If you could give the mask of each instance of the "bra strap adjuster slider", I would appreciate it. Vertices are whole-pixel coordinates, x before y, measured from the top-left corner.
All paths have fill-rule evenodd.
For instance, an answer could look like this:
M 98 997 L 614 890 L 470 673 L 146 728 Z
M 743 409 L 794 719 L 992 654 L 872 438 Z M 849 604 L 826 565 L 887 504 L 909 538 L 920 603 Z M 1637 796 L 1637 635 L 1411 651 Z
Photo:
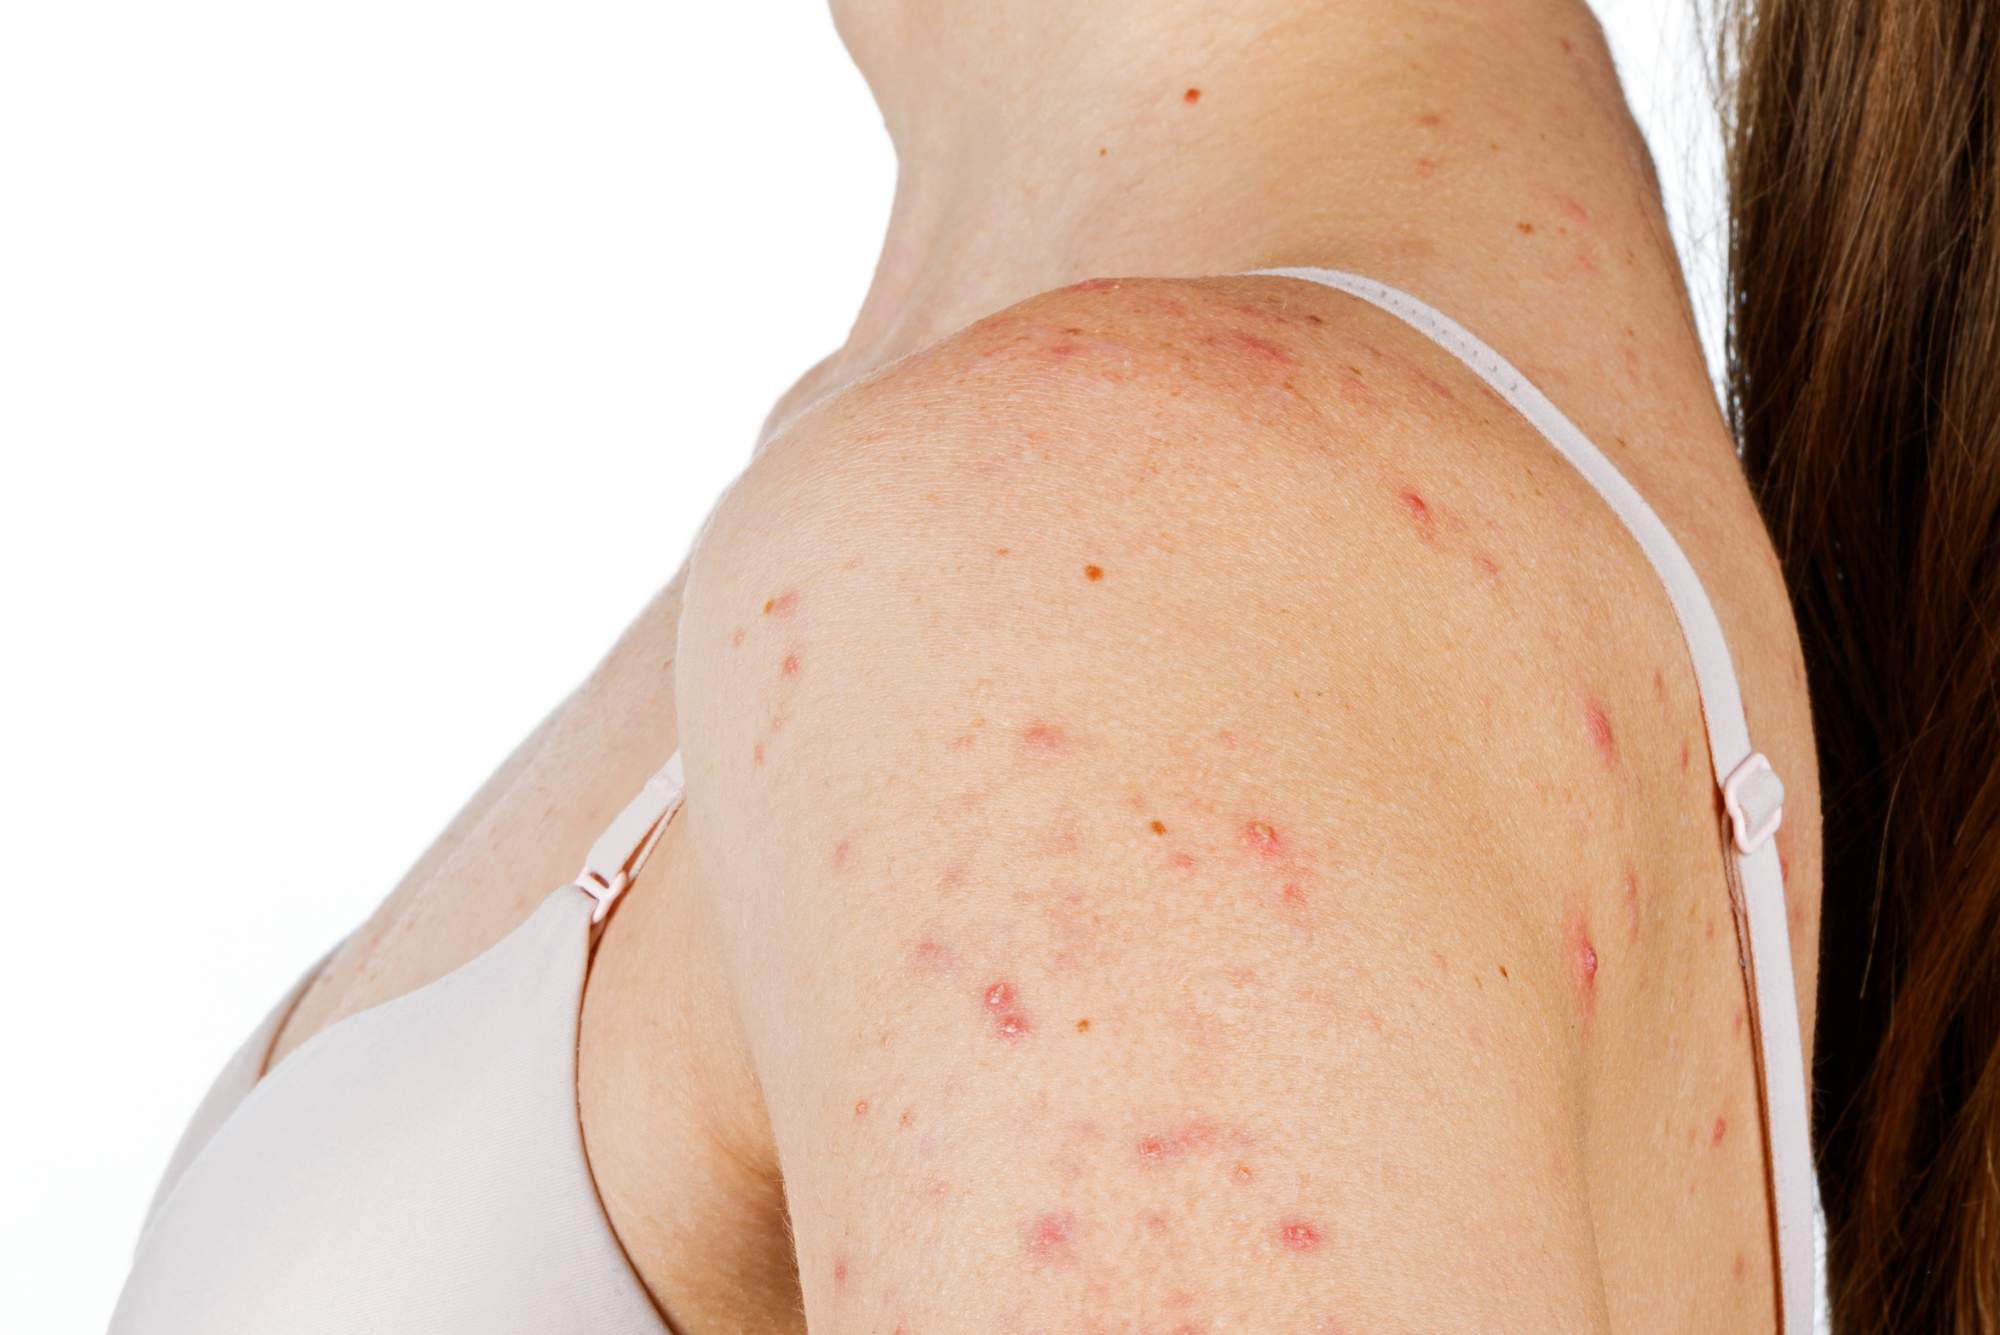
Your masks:
M 1784 786 L 1764 755 L 1760 752 L 1750 755 L 1729 774 L 1722 786 L 1724 806 L 1732 824 L 1734 841 L 1739 852 L 1746 857 L 1756 852 L 1781 827 L 1783 812 Z

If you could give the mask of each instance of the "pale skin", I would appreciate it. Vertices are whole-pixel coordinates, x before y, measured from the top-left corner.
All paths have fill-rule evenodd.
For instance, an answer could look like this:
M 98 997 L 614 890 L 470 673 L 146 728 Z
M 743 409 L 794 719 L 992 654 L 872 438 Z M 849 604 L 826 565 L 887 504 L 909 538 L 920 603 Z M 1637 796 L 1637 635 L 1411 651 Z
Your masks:
M 571 875 L 598 830 L 676 746 L 685 756 L 689 800 L 601 939 L 587 991 L 579 1063 L 585 1139 L 613 1228 L 677 1331 L 994 1331 L 1771 1330 L 1776 1282 L 1745 1001 L 1694 679 L 1664 591 L 1595 492 L 1457 362 L 1386 315 L 1296 280 L 1208 277 L 1298 263 L 1366 272 L 1448 312 L 1525 370 L 1641 490 L 1685 548 L 1715 603 L 1741 678 L 1752 737 L 1785 778 L 1787 891 L 1800 1014 L 1810 1040 L 1819 903 L 1817 790 L 1804 678 L 1781 580 L 1711 394 L 1647 160 L 1588 10 L 1565 0 L 1128 3 L 837 3 L 840 28 L 881 103 L 903 173 L 877 277 L 849 340 L 778 405 L 758 456 L 679 575 L 327 967 L 282 1033 L 274 1060 L 328 1024 L 447 973 L 493 943 Z

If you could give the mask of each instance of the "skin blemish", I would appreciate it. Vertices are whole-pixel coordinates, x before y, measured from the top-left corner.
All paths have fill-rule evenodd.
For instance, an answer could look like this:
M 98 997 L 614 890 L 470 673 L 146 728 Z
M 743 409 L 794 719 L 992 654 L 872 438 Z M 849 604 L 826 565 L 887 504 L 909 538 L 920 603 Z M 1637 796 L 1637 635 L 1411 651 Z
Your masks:
M 761 765 L 764 760 L 764 748 L 761 743 L 753 744 L 753 765 Z
M 844 1286 L 847 1280 L 849 1271 L 848 1261 L 842 1258 L 835 1261 L 834 1270 L 834 1277 L 836 1286 Z
M 787 678 L 797 676 L 801 666 L 800 656 L 795 652 L 787 655 L 781 664 L 781 674 Z
M 1532 235 L 1534 231 L 1533 225 L 1528 222 L 1524 221 L 1517 223 L 1517 229 L 1524 235 Z
M 1713 917 L 1705 918 L 1704 925 L 1704 940 L 1712 941 L 1714 936 L 1715 926 Z
M 1497 581 L 1500 573 L 1497 564 L 1490 558 L 1483 554 L 1476 556 L 1476 562 L 1484 576 L 1489 579 Z
M 1406 490 L 1399 494 L 1399 501 L 1417 528 L 1420 536 L 1426 542 L 1434 541 L 1434 520 L 1430 507 L 1420 495 L 1413 491 Z
M 1627 915 L 1628 939 L 1634 943 L 1639 939 L 1641 924 L 1641 913 L 1635 869 L 1628 865 L 1625 876 L 1623 898 Z
M 1437 164 L 1433 160 L 1426 158 L 1417 158 L 1414 163 L 1415 174 L 1421 179 L 1427 178 L 1435 172 Z
M 1508 979 L 1510 976 L 1504 964 L 1499 966 L 1499 971 L 1503 979 Z
M 1305 891 L 1296 883 L 1288 882 L 1282 887 L 1281 898 L 1286 905 L 1293 907 L 1303 907 L 1306 901 Z
M 1688 770 L 1690 756 L 1687 742 L 1682 741 L 1679 748 L 1679 768 L 1684 772 Z
M 1598 955 L 1591 940 L 1584 909 L 1572 901 L 1565 913 L 1564 933 L 1569 957 L 1572 982 L 1584 1030 L 1587 1034 L 1595 1003 L 1595 985 L 1599 964 Z
M 869 1104 L 867 1100 L 863 1099 L 856 1103 L 854 1111 L 855 1118 L 865 1118 L 869 1111 Z
M 1240 1185 L 1246 1185 L 1254 1181 L 1254 1171 L 1247 1165 L 1239 1164 L 1234 1169 L 1232 1175 L 1234 1181 Z
M 1267 823 L 1253 821 L 1246 825 L 1241 837 L 1242 846 L 1254 853 L 1271 858 L 1282 858 L 1286 854 L 1280 834 Z
M 1038 1265 L 1062 1264 L 1071 1260 L 1079 1226 L 1074 1216 L 1067 1213 L 1045 1213 L 1028 1222 L 1022 1229 L 1024 1248 L 1030 1261 Z
M 1736 1036 L 1741 1034 L 1745 1020 L 1745 1011 L 1739 1007 L 1732 1016 L 1731 1029 L 1732 1036 Z
M 1272 344 L 1252 336 L 1238 334 L 1237 339 L 1238 344 L 1254 356 L 1288 366 L 1292 359 Z
M 1313 1223 L 1303 1220 L 1286 1222 L 1280 1227 L 1280 1237 L 1283 1246 L 1292 1251 L 1309 1252 L 1319 1248 L 1323 1240 L 1321 1230 Z
M 1062 753 L 1068 749 L 1068 741 L 1064 730 L 1059 726 L 1043 723 L 1035 723 L 1025 729 L 1022 735 L 1026 745 L 1033 750 L 1051 753 Z
M 766 602 L 763 607 L 764 614 L 782 617 L 789 617 L 796 611 L 800 597 L 796 591 L 788 591 Z
M 1739 1251 L 1734 1258 L 1732 1269 L 1734 1279 L 1740 1282 L 1746 1278 L 1748 1266 L 1746 1256 Z
M 1439 113 L 1425 112 L 1417 115 L 1416 120 L 1419 125 L 1426 127 L 1435 127 L 1441 124 L 1442 117 Z
M 1561 213 L 1580 228 L 1589 228 L 1593 220 L 1585 207 L 1575 199 L 1565 195 L 1557 197 Z
M 1078 1033 L 1088 1033 L 1090 1029 L 1090 1020 L 1086 1018 L 1077 1021 L 1075 1028 Z
M 1425 382 L 1427 386 L 1437 397 L 1448 402 L 1455 401 L 1455 396 L 1448 387 L 1433 379 L 1426 377 Z
M 847 866 L 851 856 L 851 842 L 847 840 L 841 840 L 836 845 L 833 851 L 832 858 L 833 867 L 837 870 L 842 870 Z
M 1202 1119 L 1189 1119 L 1172 1129 L 1143 1136 L 1136 1144 L 1136 1153 L 1143 1162 L 1150 1164 L 1164 1164 L 1174 1162 L 1207 1149 L 1212 1145 L 1216 1137 L 1216 1127 Z
M 731 640 L 732 648 L 740 648 L 744 641 L 746 636 L 746 629 L 739 628 L 734 633 Z
M 1191 855 L 1184 853 L 1175 853 L 1170 860 L 1173 867 L 1184 872 L 1190 872 L 1196 867 L 1196 861 Z
M 1150 828 L 1154 834 L 1162 836 L 1167 833 L 1167 828 L 1164 823 L 1158 820 L 1151 821 Z
M 1234 750 L 1237 746 L 1237 740 L 1233 733 L 1225 730 L 1218 732 L 1216 739 L 1217 743 L 1227 750 Z
M 1710 1148 L 1719 1147 L 1725 1137 L 1727 1128 L 1726 1119 L 1717 1115 L 1712 1124 L 1709 1135 Z
M 1617 754 L 1615 734 L 1607 714 L 1599 701 L 1592 697 L 1585 700 L 1583 709 L 1585 726 L 1593 747 L 1602 763 L 1609 769 L 1616 764 Z
M 1029 1021 L 1017 1006 L 1015 988 L 1010 984 L 1003 981 L 992 984 L 984 994 L 983 1003 L 993 1020 L 997 1034 L 1004 1040 L 1013 1041 L 1023 1038 L 1031 1031 Z
M 1093 582 L 1101 580 L 1104 575 L 1103 569 L 1096 565 L 1087 565 L 1084 570 L 1086 579 Z
M 1191 105 L 1198 103 L 1202 94 L 1199 88 L 1190 87 L 1184 92 L 1183 99 L 1186 104 Z

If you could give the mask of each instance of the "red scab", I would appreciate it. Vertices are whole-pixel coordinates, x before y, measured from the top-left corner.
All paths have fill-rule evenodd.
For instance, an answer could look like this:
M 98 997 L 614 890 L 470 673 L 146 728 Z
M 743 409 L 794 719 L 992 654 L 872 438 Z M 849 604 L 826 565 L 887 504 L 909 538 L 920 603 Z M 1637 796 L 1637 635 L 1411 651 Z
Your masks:
M 786 656 L 781 664 L 781 674 L 787 678 L 797 676 L 801 666 L 801 660 L 799 654 L 795 652 Z
M 1253 356 L 1285 365 L 1291 364 L 1292 359 L 1275 346 L 1263 340 L 1248 335 L 1240 334 L 1236 336 L 1238 344 Z
M 1242 845 L 1252 852 L 1264 857 L 1279 859 L 1285 857 L 1285 850 L 1281 835 L 1270 825 L 1263 822 L 1253 821 L 1245 825 L 1241 838 Z
M 1185 103 L 1191 105 L 1198 103 L 1202 94 L 1199 88 L 1190 87 L 1184 92 L 1183 99 Z
M 984 1005 L 993 1018 L 996 1032 L 1003 1040 L 1014 1041 L 1026 1037 L 1030 1031 L 1030 1024 L 1027 1018 L 1016 1006 L 1016 993 L 1012 985 L 1003 981 L 992 984 L 984 994 Z
M 1051 753 L 1061 753 L 1067 750 L 1069 743 L 1065 732 L 1060 726 L 1037 722 L 1025 729 L 1022 735 L 1026 745 L 1035 750 Z
M 1686 772 L 1689 766 L 1690 756 L 1688 742 L 1682 741 L 1679 747 L 1679 767 L 1682 772 Z
M 1612 725 L 1602 705 L 1594 698 L 1587 698 L 1584 703 L 1584 722 L 1593 747 L 1604 765 L 1609 768 L 1616 764 L 1617 756 L 1616 740 Z
M 1399 502 L 1415 524 L 1422 539 L 1428 543 L 1434 540 L 1434 521 L 1431 508 L 1419 494 L 1410 490 L 1405 490 L 1399 494 Z
M 1030 1260 L 1037 1264 L 1057 1264 L 1069 1261 L 1072 1257 L 1079 1226 L 1074 1216 L 1067 1213 L 1045 1213 L 1030 1221 L 1022 1230 L 1025 1249 Z
M 1199 1118 L 1189 1118 L 1170 1130 L 1146 1135 L 1137 1142 L 1136 1153 L 1141 1160 L 1149 1164 L 1163 1164 L 1177 1161 L 1210 1148 L 1216 1138 L 1216 1129 L 1213 1124 Z
M 1093 582 L 1099 581 L 1105 576 L 1102 568 L 1094 564 L 1085 566 L 1084 571 L 1086 579 Z
M 796 611 L 799 601 L 799 596 L 796 591 L 788 591 L 764 603 L 763 610 L 765 614 L 789 617 Z
M 1280 1236 L 1283 1246 L 1293 1251 L 1306 1252 L 1316 1250 L 1324 1240 L 1321 1231 L 1314 1223 L 1302 1220 L 1285 1222 L 1280 1229 Z
M 1711 1147 L 1718 1147 L 1722 1142 L 1726 1134 L 1727 1127 L 1725 1117 L 1717 1116 L 1714 1120 L 1710 1130 L 1709 1141 Z

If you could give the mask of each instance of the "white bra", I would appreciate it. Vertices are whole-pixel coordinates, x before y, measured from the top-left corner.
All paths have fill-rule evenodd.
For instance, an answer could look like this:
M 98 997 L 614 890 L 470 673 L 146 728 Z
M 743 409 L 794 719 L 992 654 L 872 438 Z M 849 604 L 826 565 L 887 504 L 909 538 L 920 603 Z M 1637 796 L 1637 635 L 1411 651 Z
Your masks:
M 268 1049 L 306 983 L 282 1001 L 221 1074 L 182 1138 L 149 1212 L 110 1335 L 514 1335 L 667 1335 L 669 1329 L 627 1260 L 600 1203 L 585 1153 L 576 1102 L 577 1037 L 593 927 L 633 877 L 679 805 L 684 787 L 676 754 L 597 842 L 576 882 L 553 892 L 525 923 L 477 959 L 427 986 L 326 1027 L 259 1079 Z M 1332 271 L 1298 268 L 1261 272 L 1329 285 L 1397 316 L 1462 360 L 1536 427 L 1596 488 L 1640 543 L 1672 599 L 1698 680 L 1714 773 L 1734 830 L 1728 877 L 1742 932 L 1781 1273 L 1781 1329 L 1803 1333 L 1814 1317 L 1816 1212 L 1807 1101 L 1780 865 L 1770 839 L 1782 816 L 1783 786 L 1750 742 L 1736 679 L 1718 621 L 1690 564 L 1647 503 L 1556 407 L 1492 350 L 1440 313 L 1380 283 Z

